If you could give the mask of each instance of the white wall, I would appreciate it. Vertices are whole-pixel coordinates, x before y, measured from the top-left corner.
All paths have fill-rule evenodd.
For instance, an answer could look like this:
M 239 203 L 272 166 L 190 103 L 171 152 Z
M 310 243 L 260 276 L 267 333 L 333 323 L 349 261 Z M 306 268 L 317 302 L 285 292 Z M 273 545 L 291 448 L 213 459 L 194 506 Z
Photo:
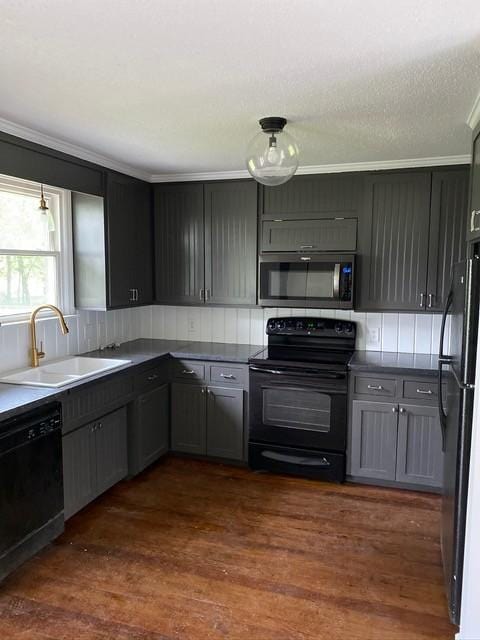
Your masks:
M 40 319 L 37 324 L 38 342 L 43 341 L 47 360 L 91 350 L 113 342 L 123 342 L 141 337 L 197 341 L 232 342 L 247 344 L 262 344 L 266 343 L 265 324 L 268 317 L 284 315 L 308 315 L 351 319 L 357 322 L 358 330 L 357 349 L 428 353 L 437 353 L 441 318 L 437 315 L 359 313 L 346 311 L 291 309 L 260 309 L 153 306 L 142 308 L 103 312 L 79 312 L 74 316 L 66 317 L 71 332 L 65 337 L 61 333 L 56 319 Z M 27 323 L 0 325 L 0 372 L 27 366 L 30 343 Z
M 66 320 L 69 328 L 69 334 L 65 337 L 61 332 L 56 318 L 41 319 L 37 320 L 37 344 L 43 341 L 46 354 L 45 361 L 68 355 L 89 351 L 113 342 L 123 342 L 140 337 L 140 309 L 127 309 L 118 311 L 98 312 L 79 312 L 74 316 L 67 316 Z M 29 365 L 30 336 L 28 323 L 22 323 L 4 324 L 0 326 L 0 372 L 22 367 Z
M 414 352 L 430 354 L 438 352 L 438 348 L 441 318 L 440 314 L 388 314 L 309 309 L 252 309 L 230 308 L 154 306 L 142 309 L 142 336 L 147 337 L 222 342 L 233 342 L 251 344 L 262 344 L 266 343 L 265 326 L 267 318 L 284 315 L 307 315 L 350 319 L 356 322 L 358 330 L 357 349 L 362 350 Z

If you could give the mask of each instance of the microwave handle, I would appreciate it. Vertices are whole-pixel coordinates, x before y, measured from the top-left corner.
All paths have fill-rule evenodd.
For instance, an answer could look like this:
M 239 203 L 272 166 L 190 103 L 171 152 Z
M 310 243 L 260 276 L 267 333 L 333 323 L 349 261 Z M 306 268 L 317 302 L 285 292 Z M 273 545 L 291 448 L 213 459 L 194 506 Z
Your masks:
M 341 267 L 340 263 L 336 263 L 334 267 L 333 288 L 333 297 L 338 300 L 340 296 L 340 267 Z

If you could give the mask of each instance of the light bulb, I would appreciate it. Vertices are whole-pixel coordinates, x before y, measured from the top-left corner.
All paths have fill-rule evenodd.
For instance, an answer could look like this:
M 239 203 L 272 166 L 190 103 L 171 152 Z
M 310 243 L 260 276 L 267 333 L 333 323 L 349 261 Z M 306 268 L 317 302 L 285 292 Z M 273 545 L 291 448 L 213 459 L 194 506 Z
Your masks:
M 281 118 L 265 118 L 260 121 L 262 129 L 250 142 L 247 153 L 247 168 L 250 174 L 260 183 L 272 186 L 282 184 L 291 178 L 298 167 L 298 148 L 292 137 L 282 129 L 287 120 Z

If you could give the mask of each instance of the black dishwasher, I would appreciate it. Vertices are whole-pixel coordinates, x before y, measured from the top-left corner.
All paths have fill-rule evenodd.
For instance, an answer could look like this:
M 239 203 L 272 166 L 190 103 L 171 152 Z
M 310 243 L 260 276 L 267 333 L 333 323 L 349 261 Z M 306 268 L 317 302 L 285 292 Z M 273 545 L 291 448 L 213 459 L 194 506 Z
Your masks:
M 64 530 L 63 503 L 62 434 L 61 407 L 56 403 L 0 423 L 0 580 L 60 534 Z

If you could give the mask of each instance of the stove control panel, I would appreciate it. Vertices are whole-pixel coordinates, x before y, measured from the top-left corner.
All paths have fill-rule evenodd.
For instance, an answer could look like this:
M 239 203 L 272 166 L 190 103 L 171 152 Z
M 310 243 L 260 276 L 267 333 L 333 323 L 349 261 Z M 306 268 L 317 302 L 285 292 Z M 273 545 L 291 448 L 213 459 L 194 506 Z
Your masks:
M 306 336 L 349 338 L 355 338 L 355 323 L 347 320 L 342 320 L 331 318 L 299 317 L 281 317 L 277 318 L 270 318 L 267 322 L 266 331 L 267 335 L 283 335 Z

